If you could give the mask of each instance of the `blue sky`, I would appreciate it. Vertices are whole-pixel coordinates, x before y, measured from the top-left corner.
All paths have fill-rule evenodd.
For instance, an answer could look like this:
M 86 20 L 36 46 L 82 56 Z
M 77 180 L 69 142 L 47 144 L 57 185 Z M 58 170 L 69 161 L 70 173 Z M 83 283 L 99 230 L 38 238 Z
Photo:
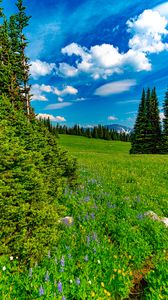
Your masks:
M 27 52 L 31 62 L 31 80 L 33 97 L 31 103 L 38 115 L 49 118 L 54 122 L 60 122 L 69 126 L 77 123 L 85 126 L 89 125 L 117 123 L 133 127 L 143 87 L 145 88 L 156 86 L 160 104 L 161 117 L 163 117 L 162 106 L 165 91 L 168 85 L 168 2 L 156 0 L 151 1 L 135 0 L 126 1 L 96 0 L 25 0 L 24 2 L 27 7 L 27 13 L 32 16 L 29 26 L 26 31 L 26 35 L 30 43 Z M 8 16 L 15 11 L 14 0 L 5 0 L 3 5 Z

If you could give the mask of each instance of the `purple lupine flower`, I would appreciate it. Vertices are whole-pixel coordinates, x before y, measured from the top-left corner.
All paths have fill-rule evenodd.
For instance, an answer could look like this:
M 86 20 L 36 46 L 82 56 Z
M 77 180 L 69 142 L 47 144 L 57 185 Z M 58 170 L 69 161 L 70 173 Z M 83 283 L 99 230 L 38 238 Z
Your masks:
M 140 203 L 140 196 L 137 196 L 137 202 Z
M 92 219 L 95 219 L 95 214 L 93 212 L 91 215 Z
M 65 265 L 65 263 L 64 256 L 62 256 L 60 263 L 63 268 Z
M 95 231 L 92 236 L 93 240 L 96 240 L 97 239 L 97 235 Z
M 66 300 L 65 296 L 62 296 L 62 300 Z
M 45 277 L 45 281 L 48 282 L 49 280 L 49 272 L 47 270 Z
M 90 242 L 90 235 L 87 235 L 86 240 L 87 240 L 87 244 L 91 243 Z
M 80 285 L 80 279 L 78 277 L 76 280 L 76 284 L 79 285 Z
M 32 278 L 33 268 L 30 268 L 29 273 L 30 278 Z
M 108 208 L 111 208 L 111 203 L 109 201 L 107 204 Z
M 64 272 L 64 268 L 61 268 L 60 271 L 62 274 Z
M 87 254 L 84 258 L 84 259 L 87 263 L 88 259 L 88 255 Z
M 59 280 L 58 285 L 58 289 L 59 293 L 62 293 L 62 284 Z
M 86 197 L 85 197 L 84 201 L 87 202 L 91 201 L 90 200 L 90 197 L 88 196 Z
M 142 220 L 144 217 L 145 216 L 141 213 L 137 215 L 137 219 L 140 220 Z
M 40 286 L 39 292 L 39 296 L 45 295 L 44 294 L 44 290 L 42 286 Z

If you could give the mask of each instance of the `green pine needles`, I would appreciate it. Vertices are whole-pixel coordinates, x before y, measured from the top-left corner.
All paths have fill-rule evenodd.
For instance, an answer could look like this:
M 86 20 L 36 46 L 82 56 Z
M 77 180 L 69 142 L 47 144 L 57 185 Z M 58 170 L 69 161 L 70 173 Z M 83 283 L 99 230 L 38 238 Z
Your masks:
M 18 9 L 17 13 L 8 19 L 5 16 L 2 9 L 0 9 L 0 103 L 0 209 L 1 213 L 0 252 L 0 256 L 5 254 L 19 257 L 19 261 L 25 263 L 29 261 L 42 259 L 47 252 L 57 245 L 61 235 L 60 220 L 66 213 L 66 207 L 62 204 L 64 191 L 67 186 L 73 186 L 76 182 L 76 161 L 70 157 L 68 153 L 58 147 L 57 143 L 57 139 L 41 121 L 36 119 L 30 104 L 29 64 L 29 60 L 25 54 L 27 43 L 24 33 L 24 29 L 28 24 L 29 18 L 26 14 L 26 9 L 23 5 L 23 0 L 18 0 L 16 4 Z
M 159 109 L 159 104 L 156 91 L 156 87 L 151 90 L 148 88 L 146 92 L 143 88 L 143 90 L 138 112 L 134 128 L 134 132 L 132 136 L 132 144 L 130 152 L 132 154 L 151 154 L 168 153 L 168 142 L 167 144 L 168 138 L 168 91 L 165 97 L 164 107 L 163 132 L 162 130 Z

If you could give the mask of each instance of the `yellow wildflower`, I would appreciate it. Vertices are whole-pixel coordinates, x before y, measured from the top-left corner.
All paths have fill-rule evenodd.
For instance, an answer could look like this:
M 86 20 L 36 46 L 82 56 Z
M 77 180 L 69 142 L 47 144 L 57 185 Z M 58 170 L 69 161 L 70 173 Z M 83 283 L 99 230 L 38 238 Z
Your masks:
M 101 286 L 104 287 L 105 286 L 103 282 L 101 282 Z
M 95 292 L 93 290 L 91 293 L 91 297 L 95 297 Z

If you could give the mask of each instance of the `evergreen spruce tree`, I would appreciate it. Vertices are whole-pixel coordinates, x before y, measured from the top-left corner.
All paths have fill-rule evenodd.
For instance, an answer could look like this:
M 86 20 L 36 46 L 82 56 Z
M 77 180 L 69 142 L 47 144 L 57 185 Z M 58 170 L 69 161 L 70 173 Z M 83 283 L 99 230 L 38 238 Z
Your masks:
M 147 115 L 149 123 L 150 123 L 150 135 L 149 152 L 152 153 L 159 153 L 161 138 L 161 128 L 159 112 L 159 105 L 157 96 L 156 92 L 156 88 L 153 88 L 150 99 L 150 105 L 148 115 Z
M 168 89 L 167 89 L 164 100 L 163 108 L 164 110 L 164 116 L 165 118 L 163 120 L 163 132 L 162 145 L 161 149 L 162 153 L 168 153 Z
M 29 58 L 25 55 L 25 50 L 28 44 L 27 40 L 24 33 L 24 30 L 28 25 L 30 17 L 26 15 L 26 8 L 23 4 L 23 0 L 17 0 L 17 1 L 16 5 L 18 9 L 18 13 L 13 17 L 11 21 L 12 29 L 14 46 L 16 47 L 16 51 L 18 51 L 18 62 L 20 67 L 18 70 L 17 77 L 19 81 L 20 85 L 20 95 L 23 100 L 24 105 L 24 109 L 28 117 L 29 116 L 30 116 L 31 111 L 30 104 L 30 95 L 29 74 Z M 17 35 L 17 40 L 16 37 L 16 33 Z
M 145 136 L 146 138 L 146 128 L 148 124 L 147 115 L 147 104 L 146 99 L 145 90 L 143 89 L 141 100 L 139 107 L 138 113 L 135 124 L 134 128 L 134 132 L 132 140 L 132 144 L 130 152 L 131 154 L 146 153 Z

